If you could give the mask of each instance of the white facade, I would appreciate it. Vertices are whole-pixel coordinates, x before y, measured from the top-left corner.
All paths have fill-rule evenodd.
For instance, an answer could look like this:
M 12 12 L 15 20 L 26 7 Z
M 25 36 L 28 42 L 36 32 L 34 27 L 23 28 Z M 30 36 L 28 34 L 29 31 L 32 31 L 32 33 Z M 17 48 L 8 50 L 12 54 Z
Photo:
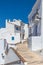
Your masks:
M 36 2 L 32 9 L 32 10 L 28 17 L 29 19 L 29 26 L 30 26 L 32 27 L 28 29 L 31 29 L 29 37 L 28 37 L 30 49 L 34 51 L 38 50 L 43 49 L 43 15 L 42 17 L 43 13 L 43 7 L 42 9 L 43 5 L 43 0 L 36 0 Z M 31 39 L 31 43 L 30 41 Z
M 1 28 L 0 31 L 0 39 L 6 39 L 7 41 L 7 43 L 11 44 L 15 44 L 21 42 L 26 39 L 27 39 L 28 35 L 28 24 L 23 23 L 21 20 L 18 20 L 14 19 L 13 21 L 7 20 L 6 21 L 6 27 L 5 28 Z M 12 40 L 12 38 L 13 38 L 13 39 Z
M 11 23 L 10 21 L 6 21 L 6 29 L 7 29 L 7 41 L 9 44 L 15 44 L 15 43 L 19 43 L 20 42 L 20 31 L 16 31 L 15 25 L 17 25 L 19 27 L 19 24 L 18 25 L 17 24 L 15 24 L 16 23 L 16 20 L 14 22 L 12 21 Z M 12 40 L 12 37 L 14 37 L 14 40 Z M 19 22 L 17 21 L 17 22 Z M 14 22 L 15 22 L 15 23 Z
M 14 32 L 13 29 L 15 28 L 13 27 L 12 29 L 11 28 L 9 29 L 8 27 L 8 30 L 5 27 L 4 29 L 0 29 L 1 33 L 0 33 L 0 39 L 6 39 L 8 44 L 9 43 L 9 44 L 15 44 L 15 43 L 19 43 L 20 42 L 20 33 L 16 33 L 16 34 Z M 12 37 L 16 38 L 14 40 L 12 40 Z M 10 25 L 9 25 L 10 26 Z M 11 30 L 10 30 L 11 29 Z M 11 30 L 12 30 L 12 31 Z
M 16 54 L 11 48 L 9 50 L 8 48 L 8 52 L 9 53 L 5 54 L 5 50 L 7 52 L 7 48 L 6 50 L 7 46 L 6 48 L 7 44 L 6 42 L 5 44 L 6 40 L 4 39 L 0 39 L 0 63 L 1 65 L 6 64 L 10 64 L 8 63 L 12 64 L 11 63 L 14 65 L 23 65 L 23 62 L 22 64 L 19 58 Z M 13 64 L 13 62 L 14 62 L 14 63 Z
M 5 62 L 5 57 L 4 59 L 5 55 L 5 51 L 7 44 L 5 42 L 7 41 L 4 39 L 0 39 L 0 64 L 4 64 Z
M 14 61 L 16 62 L 16 61 L 20 60 L 17 55 L 16 55 L 12 49 L 9 48 L 12 47 L 16 49 L 17 48 L 15 44 L 25 41 L 28 37 L 28 24 L 23 23 L 21 20 L 18 20 L 14 19 L 13 21 L 7 20 L 6 21 L 6 27 L 5 28 L 1 28 L 0 31 L 0 64 L 5 64 L 10 63 Z M 18 65 L 25 65 L 21 62 L 20 64 L 15 64 Z
M 24 39 L 27 39 L 28 37 L 28 25 L 26 23 L 24 27 L 25 33 Z

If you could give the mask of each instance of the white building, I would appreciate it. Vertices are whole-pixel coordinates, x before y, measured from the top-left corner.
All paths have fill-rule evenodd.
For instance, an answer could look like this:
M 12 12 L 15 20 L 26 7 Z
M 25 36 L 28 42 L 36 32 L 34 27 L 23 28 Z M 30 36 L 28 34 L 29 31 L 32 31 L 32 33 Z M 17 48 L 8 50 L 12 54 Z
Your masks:
M 6 20 L 6 24 L 7 34 L 7 41 L 9 44 L 13 44 L 21 42 L 20 41 L 20 29 L 21 31 L 20 21 L 16 20 L 11 22 L 11 21 Z
M 37 50 L 43 49 L 43 0 L 36 0 L 36 2 L 33 7 L 31 12 L 30 13 L 28 17 L 29 21 L 29 33 L 30 33 L 28 37 L 29 41 L 29 48 L 34 51 Z
M 28 24 L 25 24 L 24 28 L 25 32 L 24 40 L 25 38 L 25 41 L 28 37 Z
M 7 41 L 7 43 L 11 44 L 15 44 L 21 42 L 26 39 L 27 39 L 28 35 L 28 24 L 23 23 L 21 20 L 18 20 L 14 19 L 13 21 L 7 20 L 6 21 L 6 28 L 1 28 L 0 31 L 0 39 L 6 39 Z
M 19 60 L 18 56 L 14 52 L 8 56 L 7 56 L 8 54 L 7 54 L 10 47 L 13 47 L 16 48 L 16 45 L 15 44 L 25 41 L 28 38 L 28 24 L 23 23 L 21 20 L 17 20 L 15 19 L 13 21 L 10 21 L 10 20 L 6 20 L 6 27 L 5 28 L 2 28 L 0 29 L 0 64 L 6 64 L 6 63 L 13 62 L 15 60 L 15 61 Z M 14 57 L 13 57 L 14 54 Z M 8 46 L 8 45 L 10 45 Z M 9 46 L 11 46 L 9 47 Z M 11 57 L 10 56 L 11 55 Z M 10 59 L 10 58 L 12 58 Z M 10 53 L 11 53 L 11 52 Z M 10 58 L 9 58 L 10 57 Z M 12 60 L 11 59 L 12 59 Z M 8 60 L 8 61 L 7 61 Z M 6 61 L 6 62 L 5 61 Z

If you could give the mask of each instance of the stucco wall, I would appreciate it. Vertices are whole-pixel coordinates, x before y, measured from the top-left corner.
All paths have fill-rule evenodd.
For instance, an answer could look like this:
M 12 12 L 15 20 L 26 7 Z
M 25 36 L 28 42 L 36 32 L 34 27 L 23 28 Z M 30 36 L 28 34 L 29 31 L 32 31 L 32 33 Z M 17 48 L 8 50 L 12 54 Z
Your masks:
M 24 28 L 25 32 L 24 35 L 25 33 L 24 39 L 27 39 L 28 37 L 28 24 L 25 24 Z
M 2 54 L 4 51 L 4 40 L 2 39 L 0 39 L 0 64 L 2 64 L 6 61 L 2 58 Z
M 35 51 L 42 49 L 42 45 L 41 38 L 40 36 L 35 36 L 37 37 L 32 37 L 32 50 Z
M 1 28 L 0 31 L 0 39 L 6 39 L 9 44 L 13 44 L 21 42 L 20 41 L 20 32 L 15 32 L 15 29 L 14 25 L 8 22 L 6 22 L 6 28 Z M 12 40 L 12 37 L 14 37 L 14 40 Z

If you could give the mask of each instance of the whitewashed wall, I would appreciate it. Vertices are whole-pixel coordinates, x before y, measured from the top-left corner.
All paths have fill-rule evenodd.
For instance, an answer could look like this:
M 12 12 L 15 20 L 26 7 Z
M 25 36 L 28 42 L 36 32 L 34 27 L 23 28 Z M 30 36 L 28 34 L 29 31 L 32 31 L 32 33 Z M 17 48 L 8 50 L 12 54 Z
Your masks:
M 18 33 L 14 31 L 15 29 L 14 30 L 14 25 L 7 23 L 5 24 L 7 25 L 6 28 L 4 28 L 0 29 L 0 39 L 6 39 L 9 44 L 13 44 L 21 42 L 20 41 L 20 33 Z M 12 40 L 12 35 L 14 38 L 14 40 Z
M 5 56 L 5 65 L 7 63 L 14 62 L 20 60 L 20 59 L 12 49 L 9 49 L 9 51 L 8 55 Z M 24 65 L 24 64 L 21 60 L 21 63 L 19 64 L 15 63 L 17 64 L 11 64 L 14 65 Z
M 4 40 L 2 39 L 0 39 L 0 64 L 4 64 L 5 61 L 2 57 L 2 53 L 4 53 Z
M 37 33 L 40 34 L 40 36 L 31 36 L 31 38 L 30 38 L 32 42 L 31 42 L 31 48 L 32 50 L 40 50 L 40 49 L 43 49 L 43 0 L 40 0 L 40 4 L 39 1 L 37 0 L 38 2 L 36 2 L 35 7 L 33 6 L 32 10 L 35 10 L 36 11 L 36 8 L 39 8 L 38 12 L 39 12 L 39 17 L 41 17 L 41 20 L 39 22 L 41 22 L 41 26 L 40 23 L 38 24 L 38 28 L 37 31 L 38 31 Z M 32 15 L 34 15 L 34 11 L 31 11 L 30 20 Z M 40 26 L 41 30 L 39 29 L 39 26 Z M 37 3 L 39 3 L 39 5 Z M 35 7 L 37 7 L 35 8 Z M 36 4 L 37 4 L 37 5 Z M 32 12 L 33 12 L 33 13 Z M 31 21 L 30 21 L 31 22 Z M 40 32 L 39 31 L 40 31 Z M 38 32 L 39 32 L 39 33 Z M 41 33 L 41 34 L 40 33 Z
M 15 32 L 15 28 L 13 24 L 9 24 L 7 21 L 6 25 L 7 24 L 6 28 L 7 30 L 7 34 L 6 35 L 7 41 L 10 45 L 11 42 L 13 44 L 21 42 L 20 41 L 20 33 Z M 14 38 L 14 40 L 11 39 L 12 35 Z
M 34 36 L 36 37 L 32 37 L 32 50 L 35 51 L 42 49 L 41 41 L 41 37 L 39 36 Z
M 7 38 L 6 36 L 7 40 L 7 42 L 10 44 L 15 44 L 20 42 L 20 34 L 18 33 L 14 34 L 7 34 Z M 12 40 L 12 35 L 14 38 L 14 40 Z
M 9 49 L 9 51 L 8 55 L 5 56 L 5 63 L 8 63 L 20 60 L 19 58 L 12 49 Z
M 41 12 L 42 13 L 41 20 L 41 28 L 42 40 L 42 49 L 43 47 L 43 0 L 41 2 L 41 9 L 42 7 Z
M 14 27 L 15 28 L 13 24 L 12 24 L 8 21 L 6 21 L 6 26 L 7 32 L 12 33 L 10 34 L 14 33 L 14 29 L 15 31 Z
M 17 25 L 17 21 L 16 20 L 14 25 L 14 22 L 10 22 L 10 19 L 8 22 L 6 19 L 6 28 L 4 28 L 0 29 L 0 39 L 6 39 L 9 44 L 13 44 L 18 43 L 22 40 L 19 39 L 21 38 L 20 35 L 20 31 L 18 32 L 19 31 L 15 31 L 15 25 L 16 23 Z M 25 31 L 24 36 L 25 34 L 24 39 L 26 39 L 28 38 L 28 24 L 25 24 L 24 29 Z M 20 21 L 18 21 L 18 23 L 20 23 L 22 22 Z M 14 37 L 14 40 L 12 40 L 12 37 Z M 21 24 L 19 24 L 19 25 L 20 25 Z M 22 26 L 21 25 L 21 27 L 22 27 Z
M 28 37 L 28 24 L 25 24 L 24 28 L 25 32 L 24 35 L 25 33 L 24 39 L 27 39 Z

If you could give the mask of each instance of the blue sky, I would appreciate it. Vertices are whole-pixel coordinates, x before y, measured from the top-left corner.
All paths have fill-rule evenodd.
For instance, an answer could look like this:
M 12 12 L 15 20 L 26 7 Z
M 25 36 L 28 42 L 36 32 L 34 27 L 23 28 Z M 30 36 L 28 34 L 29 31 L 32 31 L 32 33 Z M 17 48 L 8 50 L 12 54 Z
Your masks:
M 30 12 L 33 6 L 36 1 L 37 0 L 0 0 L 0 28 L 5 27 L 5 19 L 12 19 L 10 20 L 17 19 L 21 19 L 23 22 L 28 23 L 28 15 Z

